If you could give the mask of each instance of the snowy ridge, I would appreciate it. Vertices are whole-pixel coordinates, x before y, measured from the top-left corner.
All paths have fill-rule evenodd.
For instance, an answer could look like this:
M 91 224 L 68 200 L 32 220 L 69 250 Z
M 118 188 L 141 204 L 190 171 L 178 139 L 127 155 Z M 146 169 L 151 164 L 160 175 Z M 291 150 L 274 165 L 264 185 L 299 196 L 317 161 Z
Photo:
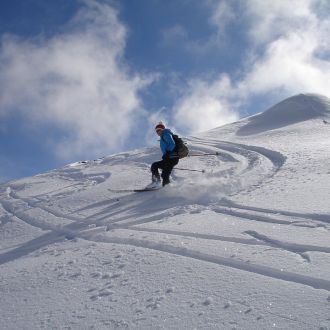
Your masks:
M 0 185 L 0 238 L 1 296 L 0 329 L 42 329 L 47 328 L 96 329 L 194 329 L 330 329 L 330 236 L 330 211 L 328 199 L 330 184 L 330 171 L 328 159 L 330 125 L 328 121 L 330 101 L 322 96 L 305 94 L 295 96 L 276 105 L 264 113 L 187 139 L 192 154 L 215 154 L 183 159 L 177 167 L 206 171 L 204 173 L 174 170 L 172 184 L 159 191 L 139 193 L 112 191 L 144 187 L 150 180 L 149 165 L 160 157 L 156 147 L 117 154 L 92 161 L 77 162 L 57 170 Z
M 243 136 L 257 134 L 269 130 L 276 129 L 315 118 L 330 118 L 330 100 L 325 97 L 313 94 L 300 94 L 287 99 L 277 104 L 261 114 L 250 117 L 248 124 L 238 130 L 237 134 Z

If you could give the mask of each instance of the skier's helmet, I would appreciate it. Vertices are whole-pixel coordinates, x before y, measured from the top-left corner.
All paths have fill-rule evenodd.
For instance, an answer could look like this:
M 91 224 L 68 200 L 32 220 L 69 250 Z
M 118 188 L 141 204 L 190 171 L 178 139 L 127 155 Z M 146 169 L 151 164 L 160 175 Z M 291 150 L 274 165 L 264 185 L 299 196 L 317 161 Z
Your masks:
M 157 133 L 163 130 L 164 128 L 165 130 L 165 125 L 161 122 L 160 122 L 155 126 L 155 130 Z

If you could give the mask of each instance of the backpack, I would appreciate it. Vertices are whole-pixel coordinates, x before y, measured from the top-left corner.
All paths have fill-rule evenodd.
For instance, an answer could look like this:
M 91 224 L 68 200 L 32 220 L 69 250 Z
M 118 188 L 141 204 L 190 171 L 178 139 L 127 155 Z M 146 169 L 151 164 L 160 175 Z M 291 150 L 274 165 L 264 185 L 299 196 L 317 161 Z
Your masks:
M 181 138 L 177 135 L 172 133 L 172 136 L 176 146 L 174 150 L 177 154 L 179 158 L 180 159 L 188 156 L 189 150 L 187 146 Z

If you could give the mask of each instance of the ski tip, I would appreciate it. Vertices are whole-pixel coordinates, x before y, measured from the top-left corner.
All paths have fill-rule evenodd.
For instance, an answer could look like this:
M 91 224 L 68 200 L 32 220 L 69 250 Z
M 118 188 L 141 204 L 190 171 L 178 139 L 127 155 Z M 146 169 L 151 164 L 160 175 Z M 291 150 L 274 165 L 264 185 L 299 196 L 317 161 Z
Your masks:
M 155 191 L 159 190 L 163 187 L 161 186 L 162 187 L 152 188 L 146 188 L 130 189 L 108 189 L 108 191 L 115 193 L 129 193 L 140 192 Z
M 158 187 L 154 188 L 146 188 L 138 189 L 134 189 L 134 192 L 141 192 L 152 191 L 156 191 L 161 189 L 163 187 Z

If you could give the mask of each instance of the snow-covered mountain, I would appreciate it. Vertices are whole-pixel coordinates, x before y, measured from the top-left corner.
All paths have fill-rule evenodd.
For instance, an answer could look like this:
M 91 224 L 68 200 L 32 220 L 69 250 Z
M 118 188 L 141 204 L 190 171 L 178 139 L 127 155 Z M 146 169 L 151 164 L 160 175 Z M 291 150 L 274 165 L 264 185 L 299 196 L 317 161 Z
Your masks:
M 289 98 L 262 113 L 187 139 L 192 156 L 181 160 L 173 174 L 173 184 L 159 191 L 140 193 L 114 191 L 142 187 L 150 181 L 149 165 L 161 156 L 158 147 L 121 153 L 93 161 L 78 162 L 57 170 L 0 185 L 0 276 L 1 280 L 0 329 L 274 329 L 330 329 L 330 125 L 330 100 L 322 96 L 305 94 Z M 196 156 L 204 153 L 217 155 Z

